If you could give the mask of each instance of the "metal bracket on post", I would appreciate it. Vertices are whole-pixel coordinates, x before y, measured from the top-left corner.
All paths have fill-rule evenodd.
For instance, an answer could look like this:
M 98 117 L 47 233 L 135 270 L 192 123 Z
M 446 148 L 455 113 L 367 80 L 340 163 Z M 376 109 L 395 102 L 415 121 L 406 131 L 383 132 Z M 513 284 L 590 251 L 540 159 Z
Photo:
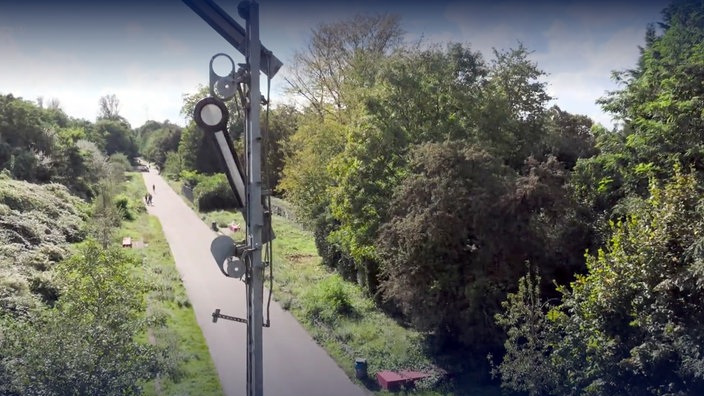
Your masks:
M 181 0 L 199 16 L 239 52 L 244 55 L 246 52 L 246 47 L 248 43 L 248 39 L 246 35 L 246 30 L 240 25 L 228 14 L 212 0 Z M 259 42 L 260 50 L 260 61 L 259 70 L 266 75 L 271 78 L 279 71 L 283 64 L 274 54 Z
M 218 318 L 219 319 L 224 319 L 236 322 L 243 323 L 247 324 L 249 322 L 245 319 L 244 319 L 232 316 L 226 315 L 220 313 L 220 309 L 216 309 L 212 314 L 213 319 L 213 323 L 217 323 Z

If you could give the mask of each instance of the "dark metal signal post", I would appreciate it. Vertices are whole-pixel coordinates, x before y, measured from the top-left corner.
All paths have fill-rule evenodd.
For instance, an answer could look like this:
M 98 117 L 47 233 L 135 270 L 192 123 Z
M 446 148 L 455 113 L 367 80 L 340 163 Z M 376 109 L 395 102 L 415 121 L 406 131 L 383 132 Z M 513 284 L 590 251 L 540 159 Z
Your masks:
M 196 107 L 194 118 L 203 131 L 209 134 L 216 145 L 232 190 L 245 215 L 247 227 L 247 240 L 241 244 L 236 244 L 228 237 L 219 236 L 211 245 L 211 251 L 220 269 L 228 277 L 243 278 L 247 286 L 247 320 L 221 314 L 218 308 L 213 314 L 213 322 L 220 318 L 247 324 L 247 396 L 263 396 L 263 358 L 262 349 L 264 264 L 262 260 L 263 245 L 269 242 L 273 235 L 270 231 L 270 223 L 265 219 L 262 195 L 262 181 L 260 113 L 261 95 L 259 71 L 272 78 L 283 64 L 259 42 L 259 0 L 242 1 L 238 6 L 238 12 L 246 22 L 246 29 L 242 27 L 212 0 L 182 0 L 187 5 L 237 50 L 245 56 L 246 62 L 236 71 L 231 58 L 224 54 L 218 54 L 212 58 L 224 56 L 231 60 L 233 70 L 227 76 L 218 76 L 213 72 L 211 59 L 210 84 L 211 97 L 203 99 Z M 228 111 L 223 102 L 238 95 L 244 108 L 246 121 L 246 167 L 242 169 L 227 130 Z

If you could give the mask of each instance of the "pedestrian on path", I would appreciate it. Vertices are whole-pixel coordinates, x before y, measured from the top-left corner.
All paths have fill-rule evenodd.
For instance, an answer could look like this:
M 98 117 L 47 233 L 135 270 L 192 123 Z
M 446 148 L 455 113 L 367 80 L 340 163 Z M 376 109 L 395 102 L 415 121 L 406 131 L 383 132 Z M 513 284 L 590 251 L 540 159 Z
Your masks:
M 155 194 L 155 185 L 154 184 L 152 185 L 153 191 Z

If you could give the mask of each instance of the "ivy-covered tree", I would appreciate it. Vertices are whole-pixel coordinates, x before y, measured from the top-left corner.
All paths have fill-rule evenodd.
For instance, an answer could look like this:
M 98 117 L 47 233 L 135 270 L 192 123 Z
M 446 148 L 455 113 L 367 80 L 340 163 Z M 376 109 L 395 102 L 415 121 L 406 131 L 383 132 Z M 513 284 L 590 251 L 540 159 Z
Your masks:
M 577 206 L 565 186 L 568 175 L 562 164 L 553 157 L 544 162 L 529 159 L 519 174 L 482 148 L 462 141 L 451 141 L 443 143 L 427 143 L 413 150 L 408 175 L 396 190 L 389 209 L 389 220 L 383 225 L 376 241 L 382 264 L 381 290 L 385 299 L 395 302 L 416 328 L 434 332 L 439 340 L 458 342 L 476 351 L 487 352 L 498 348 L 502 337 L 492 321 L 493 315 L 500 311 L 500 303 L 506 292 L 513 290 L 527 260 L 546 274 L 544 287 L 555 281 L 566 281 L 582 267 L 581 257 L 589 237 L 588 229 L 579 218 Z
M 417 328 L 427 331 L 434 331 L 443 338 L 458 339 L 465 337 L 481 344 L 491 337 L 489 331 L 492 326 L 485 317 L 497 299 L 493 294 L 501 291 L 495 279 L 489 279 L 485 272 L 495 265 L 500 265 L 493 256 L 497 251 L 493 246 L 497 241 L 498 223 L 492 220 L 501 213 L 501 197 L 507 193 L 509 187 L 505 178 L 507 173 L 500 161 L 483 150 L 457 141 L 439 144 L 425 144 L 414 150 L 410 167 L 410 174 L 399 187 L 390 206 L 390 220 L 382 227 L 377 241 L 382 262 L 383 279 L 381 289 L 385 298 L 396 303 Z M 497 275 L 504 270 L 496 267 Z

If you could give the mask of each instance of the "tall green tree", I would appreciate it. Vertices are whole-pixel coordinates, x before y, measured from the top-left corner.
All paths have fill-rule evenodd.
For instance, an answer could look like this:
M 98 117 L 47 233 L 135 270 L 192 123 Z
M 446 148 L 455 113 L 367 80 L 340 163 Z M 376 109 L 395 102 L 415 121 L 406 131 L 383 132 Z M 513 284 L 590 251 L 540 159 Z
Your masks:
M 110 119 L 100 119 L 95 123 L 94 130 L 94 134 L 87 137 L 101 148 L 108 156 L 118 152 L 123 153 L 131 157 L 136 157 L 138 150 L 137 145 L 133 135 L 133 132 L 127 123 L 122 121 Z
M 193 120 L 183 129 L 178 148 L 178 154 L 181 160 L 181 165 L 184 170 L 189 170 L 207 174 L 222 172 L 219 156 L 215 146 L 210 137 L 206 134 L 196 125 Z
M 380 62 L 387 55 L 399 48 L 402 34 L 398 17 L 391 15 L 360 15 L 343 21 L 320 25 L 313 31 L 311 41 L 306 49 L 295 54 L 292 74 L 287 79 L 290 93 L 303 99 L 305 108 L 297 130 L 290 140 L 290 155 L 283 170 L 280 188 L 296 205 L 299 216 L 313 228 L 316 238 L 316 244 L 326 264 L 343 269 L 343 274 L 353 274 L 354 270 L 350 271 L 350 252 L 341 249 L 340 241 L 329 240 L 328 235 L 337 229 L 340 222 L 333 214 L 328 187 L 336 185 L 333 166 L 328 166 L 335 157 L 343 151 L 353 124 L 364 116 L 362 99 L 358 94 L 363 91 L 355 88 L 357 82 L 369 87 L 374 86 Z
M 161 169 L 163 169 L 166 161 L 167 152 L 176 152 L 181 138 L 182 128 L 173 124 L 165 123 L 156 130 L 152 130 L 144 137 L 145 141 L 141 148 L 142 153 L 146 159 L 155 164 Z
M 500 199 L 507 191 L 509 187 L 505 179 L 506 171 L 500 161 L 483 150 L 456 141 L 421 145 L 413 152 L 410 174 L 399 187 L 390 206 L 391 218 L 382 228 L 377 241 L 383 264 L 383 276 L 382 290 L 384 297 L 396 303 L 417 328 L 438 333 L 442 337 L 460 339 L 462 333 L 480 343 L 485 342 L 489 336 L 487 323 L 482 314 L 493 299 L 487 294 L 500 291 L 485 274 L 477 275 L 492 264 L 496 250 L 487 245 L 501 241 L 495 239 L 498 223 L 487 220 L 501 214 Z
M 358 279 L 373 294 L 377 292 L 379 259 L 376 254 L 376 240 L 379 228 L 387 219 L 390 201 L 394 190 L 405 173 L 407 152 L 412 145 L 428 141 L 439 141 L 467 136 L 466 124 L 472 118 L 465 109 L 474 109 L 472 98 L 477 98 L 483 71 L 481 56 L 458 44 L 449 46 L 444 50 L 435 47 L 424 51 L 416 48 L 399 49 L 382 60 L 378 60 L 377 72 L 374 76 L 376 83 L 370 88 L 363 81 L 357 86 L 346 85 L 348 96 L 355 99 L 356 122 L 350 123 L 343 151 L 337 155 L 328 168 L 336 182 L 329 188 L 331 213 L 338 226 L 330 232 L 328 240 L 341 248 L 344 255 L 352 258 L 359 275 Z M 352 81 L 361 81 L 368 71 L 360 72 L 354 69 L 350 74 Z
M 0 95 L 0 137 L 3 142 L 14 148 L 32 149 L 46 153 L 51 153 L 51 138 L 47 131 L 52 125 L 48 123 L 44 111 L 31 102 L 9 95 Z
M 600 154 L 581 166 L 585 199 L 598 202 L 617 202 L 630 195 L 648 196 L 648 179 L 653 176 L 663 180 L 670 177 L 675 164 L 686 170 L 693 169 L 698 172 L 704 171 L 704 141 L 700 132 L 704 124 L 701 79 L 704 74 L 704 25 L 703 21 L 704 6 L 698 1 L 674 0 L 663 11 L 663 18 L 659 31 L 651 26 L 647 31 L 639 62 L 634 69 L 614 73 L 615 78 L 623 88 L 611 93 L 600 101 L 604 108 L 623 122 L 623 127 L 611 134 L 616 136 L 604 136 L 600 143 Z
M 651 197 L 641 201 L 621 222 L 613 224 L 613 235 L 605 248 L 587 258 L 588 273 L 579 277 L 567 288 L 561 287 L 562 301 L 546 311 L 547 306 L 537 301 L 537 292 L 530 298 L 509 298 L 506 312 L 496 318 L 509 332 L 508 352 L 499 368 L 506 387 L 538 394 L 585 394 L 692 395 L 704 392 L 704 365 L 703 354 L 704 336 L 700 324 L 704 317 L 699 302 L 704 296 L 704 279 L 701 229 L 703 225 L 701 187 L 694 176 L 677 174 L 663 187 L 651 185 Z M 555 374 L 546 377 L 528 369 L 526 361 L 536 361 L 548 371 Z M 541 323 L 539 328 L 528 328 L 519 324 L 528 322 Z M 534 341 L 529 345 L 524 344 L 526 339 Z
M 522 44 L 517 48 L 504 51 L 494 50 L 494 58 L 490 67 L 487 83 L 484 87 L 481 116 L 477 120 L 476 132 L 478 141 L 485 142 L 491 153 L 504 159 L 513 169 L 519 169 L 528 156 L 540 157 L 546 138 L 547 104 L 551 98 L 546 91 L 545 73 L 530 58 L 530 52 Z

